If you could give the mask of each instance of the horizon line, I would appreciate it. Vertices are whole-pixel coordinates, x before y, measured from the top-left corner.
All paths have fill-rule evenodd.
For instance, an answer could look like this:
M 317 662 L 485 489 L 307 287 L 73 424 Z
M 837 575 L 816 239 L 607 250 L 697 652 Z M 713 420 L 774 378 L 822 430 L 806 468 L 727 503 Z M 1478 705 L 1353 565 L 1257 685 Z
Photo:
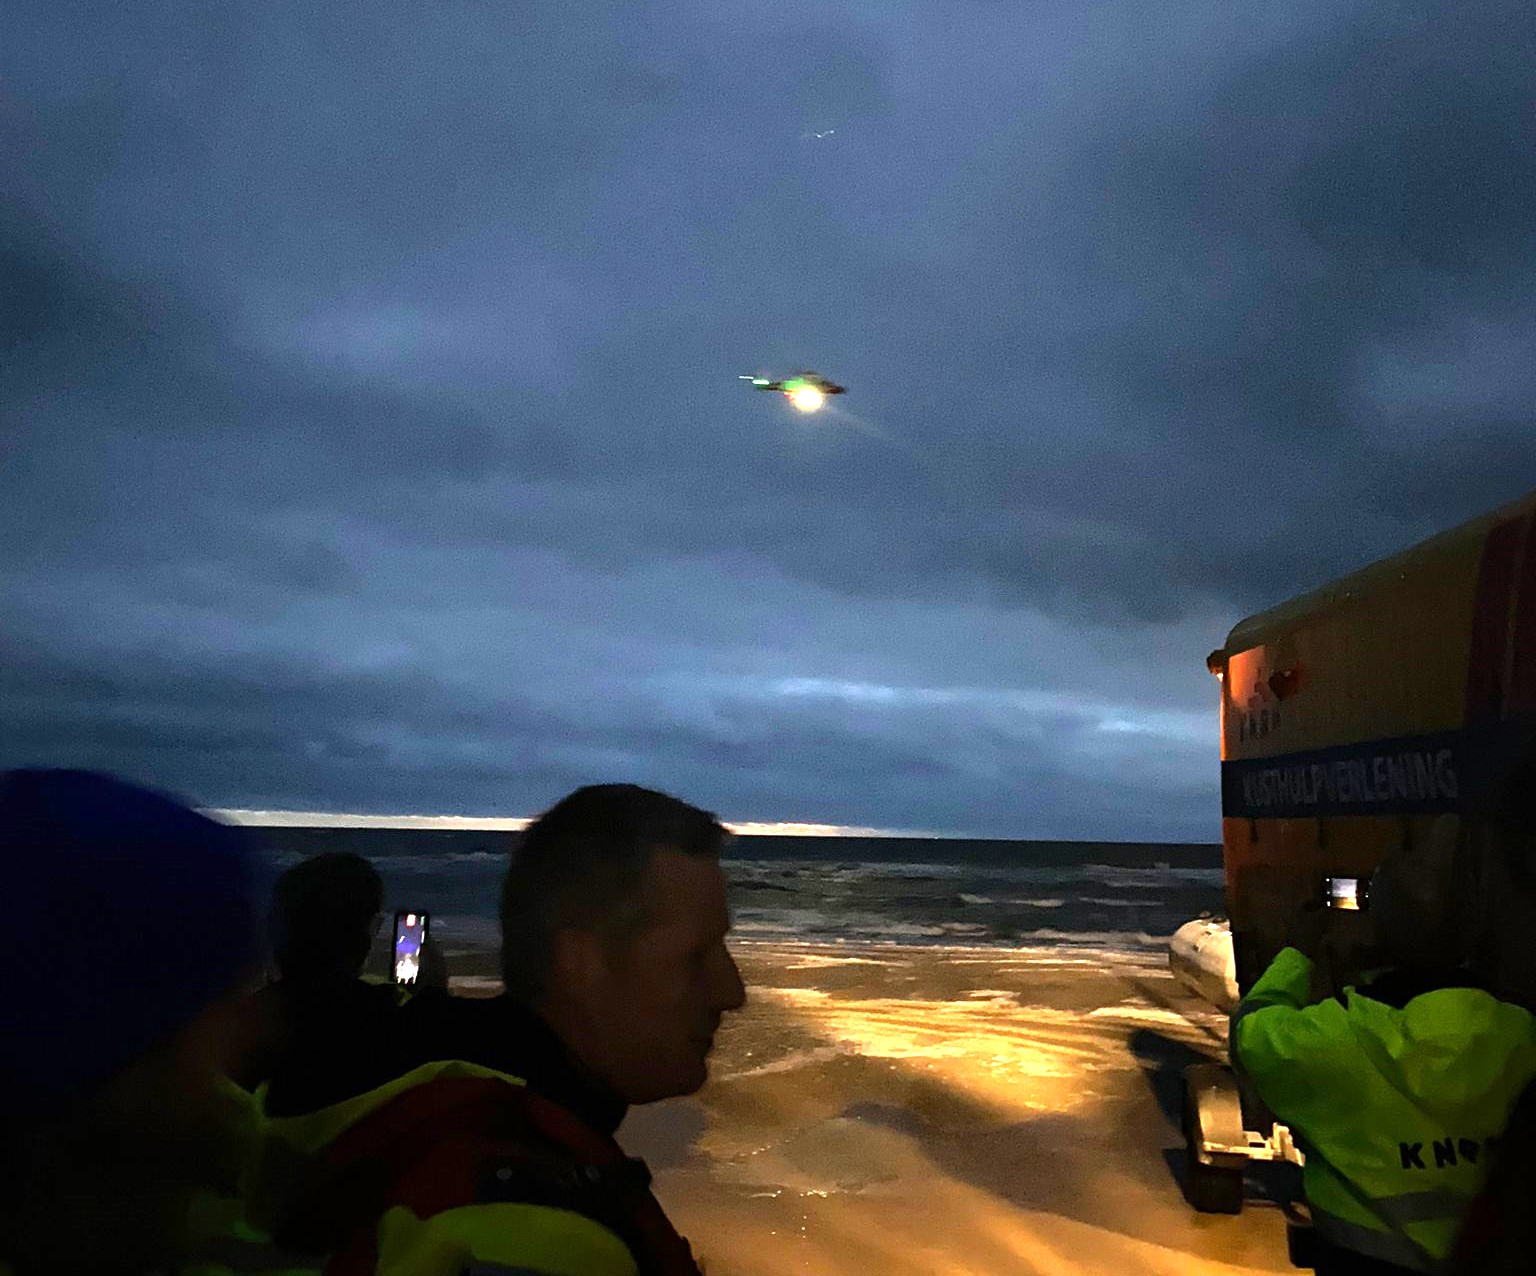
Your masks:
M 202 813 L 237 825 L 255 827 L 312 827 L 401 829 L 451 829 L 512 832 L 524 830 L 535 817 L 468 816 L 439 814 L 379 814 L 235 808 L 202 808 Z M 794 821 L 721 821 L 737 836 L 868 837 L 947 839 L 966 839 L 967 834 L 904 829 L 892 829 Z

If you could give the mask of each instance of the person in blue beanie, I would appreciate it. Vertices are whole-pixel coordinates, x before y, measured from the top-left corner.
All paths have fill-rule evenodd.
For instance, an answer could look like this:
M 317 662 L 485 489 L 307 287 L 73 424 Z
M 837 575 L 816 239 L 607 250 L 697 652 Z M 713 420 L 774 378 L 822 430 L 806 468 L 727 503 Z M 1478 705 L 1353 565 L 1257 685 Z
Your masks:
M 0 1272 L 12 1276 L 63 1273 L 125 1274 L 167 1271 L 197 1242 L 196 1206 L 211 1194 L 232 1192 L 248 1151 L 249 1129 L 224 1079 L 248 1044 L 236 1007 L 259 970 L 261 952 L 255 905 L 261 885 L 256 861 L 242 834 L 166 796 L 99 773 L 64 770 L 16 770 L 0 773 L 0 917 L 11 967 L 0 1007 L 0 1247 Z

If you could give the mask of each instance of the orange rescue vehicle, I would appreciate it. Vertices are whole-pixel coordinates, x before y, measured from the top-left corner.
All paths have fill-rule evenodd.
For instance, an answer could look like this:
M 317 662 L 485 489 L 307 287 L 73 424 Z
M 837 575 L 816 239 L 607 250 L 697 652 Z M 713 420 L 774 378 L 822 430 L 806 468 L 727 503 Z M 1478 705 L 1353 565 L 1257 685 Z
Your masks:
M 1282 946 L 1285 927 L 1328 877 L 1367 878 L 1390 846 L 1427 835 L 1437 816 L 1473 814 L 1498 798 L 1497 788 L 1536 739 L 1536 497 L 1536 492 L 1330 585 L 1239 623 L 1207 663 L 1221 681 L 1223 843 L 1227 899 L 1240 989 L 1246 990 Z
M 1227 987 L 1227 1001 L 1249 989 L 1283 945 L 1288 923 L 1334 879 L 1367 880 L 1388 850 L 1456 820 L 1455 837 L 1477 838 L 1490 811 L 1536 800 L 1536 794 L 1512 793 L 1536 751 L 1536 496 L 1535 492 L 1391 557 L 1239 623 L 1207 663 L 1221 684 L 1222 802 L 1226 903 L 1231 929 L 1225 972 L 1213 957 L 1211 923 L 1191 923 L 1173 942 L 1173 966 L 1191 987 Z M 1186 1072 L 1186 1134 L 1190 1142 L 1189 1196 L 1197 1208 L 1232 1212 L 1239 1204 L 1244 1160 L 1299 1160 L 1283 1126 L 1254 1134 L 1229 1071 L 1200 1064 Z M 1478 927 L 1494 934 L 1478 948 L 1485 975 L 1522 1001 L 1536 1002 L 1536 918 L 1504 913 L 1496 889 L 1484 888 Z M 1337 981 L 1353 981 L 1346 954 Z

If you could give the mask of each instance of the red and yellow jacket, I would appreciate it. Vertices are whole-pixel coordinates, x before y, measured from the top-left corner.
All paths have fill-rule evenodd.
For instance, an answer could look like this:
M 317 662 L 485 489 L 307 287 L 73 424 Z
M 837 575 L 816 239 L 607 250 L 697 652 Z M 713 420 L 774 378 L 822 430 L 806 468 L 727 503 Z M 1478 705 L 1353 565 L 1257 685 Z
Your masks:
M 253 1211 L 285 1246 L 327 1255 L 325 1276 L 453 1276 L 484 1271 L 541 1276 L 699 1276 L 692 1254 L 651 1193 L 645 1163 L 626 1156 L 614 1139 L 587 1126 L 570 1111 L 531 1091 L 519 1078 L 471 1063 L 452 1061 L 427 1064 L 367 1094 L 304 1116 L 270 1119 L 266 1151 L 253 1196 Z

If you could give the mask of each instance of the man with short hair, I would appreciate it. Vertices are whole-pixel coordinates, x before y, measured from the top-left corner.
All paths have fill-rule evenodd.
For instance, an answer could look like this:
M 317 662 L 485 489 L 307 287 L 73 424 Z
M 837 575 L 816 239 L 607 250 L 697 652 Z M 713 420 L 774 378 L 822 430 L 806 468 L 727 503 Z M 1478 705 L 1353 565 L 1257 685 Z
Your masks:
M 249 1090 L 265 1082 L 263 1101 L 267 1115 L 292 1115 L 316 1110 L 368 1090 L 396 1075 L 386 1053 L 406 990 L 363 979 L 363 968 L 383 919 L 384 886 L 377 870 L 362 856 L 348 852 L 329 852 L 307 858 L 282 873 L 275 886 L 267 925 L 279 978 L 252 994 L 246 1011 L 260 1028 L 261 1048 L 237 1080 Z
M 730 922 L 720 855 L 729 834 L 712 815 L 665 794 L 631 785 L 598 785 L 574 791 L 525 830 L 512 857 L 501 900 L 507 993 L 488 1002 L 446 1001 L 423 1011 L 401 1035 L 420 1044 L 412 1071 L 353 1103 L 273 1125 L 275 1135 L 314 1160 L 283 1233 L 298 1242 L 331 1251 L 338 1268 L 450 1275 L 469 1270 L 616 1276 L 698 1273 L 690 1252 L 652 1196 L 644 1164 L 626 1157 L 613 1137 L 629 1105 L 695 1092 L 707 1077 L 707 1056 L 724 1013 L 741 1007 L 746 993 L 725 941 Z
M 133 1276 L 167 1269 L 205 1241 L 224 1240 L 224 1224 L 238 1222 L 240 1177 L 257 1133 L 253 1112 L 223 1078 L 248 1044 L 236 1007 L 260 968 L 254 912 L 258 868 L 240 830 L 214 822 L 172 799 L 109 777 L 84 771 L 18 770 L 0 774 L 0 860 L 7 886 L 6 950 L 14 964 L 0 1008 L 0 1125 L 6 1144 L 0 1163 L 0 1272 L 29 1276 L 81 1273 Z
M 708 1053 L 724 1013 L 741 1007 L 746 995 L 725 939 L 730 926 L 720 854 L 729 835 L 712 815 L 660 793 L 628 785 L 601 785 L 578 790 L 541 817 L 524 833 L 504 883 L 501 906 L 503 977 L 510 1003 L 532 1011 L 564 1043 L 585 1076 L 624 1104 L 641 1104 L 696 1091 L 706 1079 Z
M 350 984 L 359 978 L 383 918 L 384 888 L 380 874 L 365 857 L 351 852 L 328 852 L 306 858 L 283 872 L 274 886 L 268 925 L 274 959 L 282 981 L 291 985 Z
M 1523 1008 L 1499 999 L 1463 964 L 1465 941 L 1456 905 L 1459 887 L 1457 822 L 1437 822 L 1435 836 L 1390 854 L 1370 882 L 1369 912 L 1387 968 L 1369 982 L 1312 1004 L 1310 986 L 1329 914 L 1320 908 L 1302 917 L 1286 947 L 1244 998 L 1234 1016 L 1231 1041 L 1234 1061 L 1278 1119 L 1292 1128 L 1307 1157 L 1302 1180 L 1315 1227 L 1318 1273 L 1383 1276 L 1442 1268 L 1520 1091 L 1536 1072 L 1536 1020 Z

